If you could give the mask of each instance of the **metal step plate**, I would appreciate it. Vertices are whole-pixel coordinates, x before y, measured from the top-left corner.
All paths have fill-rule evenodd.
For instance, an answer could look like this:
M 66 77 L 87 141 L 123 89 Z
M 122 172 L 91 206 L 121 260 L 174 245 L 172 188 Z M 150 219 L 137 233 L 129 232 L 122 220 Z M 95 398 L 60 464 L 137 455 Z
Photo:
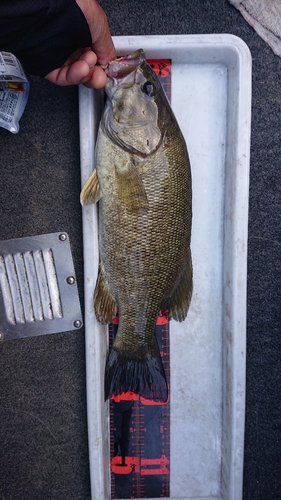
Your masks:
M 80 329 L 83 323 L 69 239 L 67 233 L 58 232 L 49 234 L 10 240 L 0 241 L 0 340 L 6 340 L 36 336 Z

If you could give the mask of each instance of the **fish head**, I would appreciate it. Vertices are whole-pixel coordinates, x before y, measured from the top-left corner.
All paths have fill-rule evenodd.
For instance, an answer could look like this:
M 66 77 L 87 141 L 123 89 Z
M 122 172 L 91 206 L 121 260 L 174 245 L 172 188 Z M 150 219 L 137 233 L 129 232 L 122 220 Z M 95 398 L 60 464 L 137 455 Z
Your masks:
M 165 100 L 165 94 L 159 81 L 152 69 L 146 61 L 144 50 L 140 49 L 132 54 L 115 60 L 110 62 L 106 70 L 108 81 L 105 88 L 107 96 L 107 100 L 102 122 L 103 129 L 113 142 L 130 153 L 144 157 L 148 156 L 157 149 L 161 143 L 164 135 L 163 118 L 163 95 Z

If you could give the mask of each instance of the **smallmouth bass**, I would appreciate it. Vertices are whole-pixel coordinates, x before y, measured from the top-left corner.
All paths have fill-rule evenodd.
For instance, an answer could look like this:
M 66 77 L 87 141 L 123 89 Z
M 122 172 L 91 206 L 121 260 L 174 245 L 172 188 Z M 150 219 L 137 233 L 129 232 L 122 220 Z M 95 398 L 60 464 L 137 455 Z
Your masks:
M 166 379 L 154 331 L 156 319 L 160 309 L 169 308 L 169 317 L 181 322 L 186 317 L 192 294 L 192 265 L 190 248 L 192 207 L 191 174 L 186 144 L 161 84 L 146 60 L 144 52 L 140 49 L 132 54 L 110 62 L 107 69 L 108 81 L 105 88 L 107 99 L 99 127 L 95 155 L 95 169 L 81 191 L 81 205 L 99 202 L 99 243 L 100 257 L 99 270 L 94 297 L 94 307 L 97 320 L 104 324 L 110 323 L 118 309 L 119 315 L 119 324 L 116 337 L 107 358 L 105 370 L 105 399 L 130 391 L 156 401 L 166 401 L 168 396 Z

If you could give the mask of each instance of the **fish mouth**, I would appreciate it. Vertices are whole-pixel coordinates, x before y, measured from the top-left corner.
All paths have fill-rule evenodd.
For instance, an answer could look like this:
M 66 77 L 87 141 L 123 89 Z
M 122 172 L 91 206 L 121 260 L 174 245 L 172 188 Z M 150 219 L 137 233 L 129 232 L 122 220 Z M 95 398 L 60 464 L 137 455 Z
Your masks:
M 131 54 L 118 58 L 115 60 L 110 62 L 105 70 L 108 77 L 115 81 L 119 81 L 123 79 L 130 74 L 134 72 L 139 65 L 146 59 L 145 53 L 144 53 L 143 49 L 139 49 Z

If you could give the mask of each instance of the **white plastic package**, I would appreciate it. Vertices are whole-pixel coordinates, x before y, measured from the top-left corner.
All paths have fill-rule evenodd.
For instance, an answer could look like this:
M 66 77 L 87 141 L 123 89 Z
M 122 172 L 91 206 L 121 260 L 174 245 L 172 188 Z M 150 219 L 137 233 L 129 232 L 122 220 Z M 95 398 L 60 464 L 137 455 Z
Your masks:
M 30 85 L 23 70 L 21 63 L 18 60 L 12 53 L 2 51 L 0 54 L 0 126 L 8 130 L 13 133 L 17 133 L 19 130 L 19 121 L 23 113 L 28 100 Z

